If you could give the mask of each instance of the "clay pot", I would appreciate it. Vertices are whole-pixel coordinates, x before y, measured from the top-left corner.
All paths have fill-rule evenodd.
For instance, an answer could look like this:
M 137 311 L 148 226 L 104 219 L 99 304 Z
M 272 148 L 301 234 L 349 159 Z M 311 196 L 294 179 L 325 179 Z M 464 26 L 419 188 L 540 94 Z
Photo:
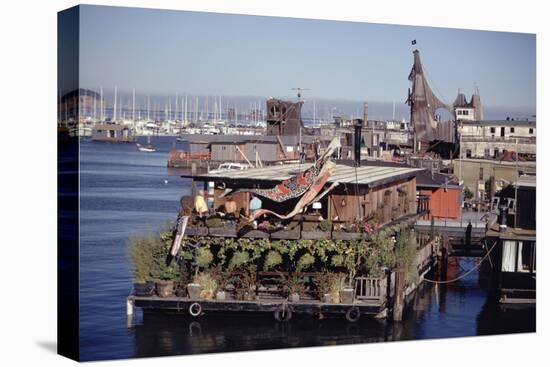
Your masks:
M 160 281 L 155 282 L 156 292 L 159 297 L 169 297 L 173 295 L 174 293 L 174 288 L 175 282 L 172 280 L 162 280 Z
M 200 298 L 200 295 L 202 290 L 202 286 L 198 284 L 194 283 L 191 283 L 187 285 L 187 291 L 190 299 L 196 300 Z

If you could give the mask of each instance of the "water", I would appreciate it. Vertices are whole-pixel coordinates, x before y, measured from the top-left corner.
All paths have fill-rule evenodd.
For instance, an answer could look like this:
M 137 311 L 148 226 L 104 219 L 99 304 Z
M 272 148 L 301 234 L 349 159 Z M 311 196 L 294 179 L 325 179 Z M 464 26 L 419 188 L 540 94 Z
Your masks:
M 444 286 L 425 285 L 405 313 L 405 322 L 399 323 L 363 319 L 354 325 L 337 319 L 314 320 L 307 318 L 297 318 L 286 324 L 276 323 L 270 315 L 213 315 L 196 319 L 174 315 L 144 314 L 137 308 L 132 327 L 127 328 L 126 299 L 132 287 L 131 270 L 127 253 L 127 238 L 132 235 L 154 231 L 174 218 L 178 209 L 180 196 L 189 193 L 189 181 L 179 178 L 178 171 L 166 169 L 167 154 L 176 140 L 172 137 L 152 137 L 152 143 L 159 150 L 154 153 L 139 153 L 134 144 L 106 144 L 82 140 L 81 145 L 81 249 L 80 310 L 81 356 L 82 360 L 96 360 L 165 355 L 189 354 L 357 343 L 454 337 L 535 331 L 535 308 L 502 309 L 481 285 L 477 271 L 455 283 Z M 460 266 L 450 266 L 450 277 L 474 266 L 474 259 L 460 259 Z

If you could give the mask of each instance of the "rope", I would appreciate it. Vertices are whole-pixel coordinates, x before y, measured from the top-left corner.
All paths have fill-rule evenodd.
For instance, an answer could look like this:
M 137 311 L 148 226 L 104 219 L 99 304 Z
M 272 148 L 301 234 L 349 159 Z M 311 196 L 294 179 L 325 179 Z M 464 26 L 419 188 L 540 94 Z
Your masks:
M 491 248 L 481 260 L 480 262 L 471 269 L 465 273 L 458 277 L 454 279 L 442 281 L 437 281 L 428 279 L 424 279 L 424 281 L 426 281 L 430 283 L 439 284 L 446 284 L 454 282 L 460 280 L 479 268 L 483 262 L 483 260 L 489 256 L 491 252 L 494 248 L 496 246 L 497 242 L 495 242 Z

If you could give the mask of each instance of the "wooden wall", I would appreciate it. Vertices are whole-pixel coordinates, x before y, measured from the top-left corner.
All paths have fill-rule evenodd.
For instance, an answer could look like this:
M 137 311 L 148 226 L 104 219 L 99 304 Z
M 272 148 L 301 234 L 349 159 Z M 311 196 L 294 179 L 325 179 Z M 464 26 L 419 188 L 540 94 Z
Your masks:
M 339 221 L 350 221 L 373 215 L 378 208 L 382 210 L 386 219 L 390 218 L 393 208 L 400 208 L 401 215 L 408 214 L 416 212 L 416 178 L 412 178 L 408 180 L 403 180 L 368 190 L 363 188 L 359 188 L 359 197 L 353 194 L 353 189 L 349 193 L 343 192 L 331 194 L 329 200 L 329 217 L 334 220 L 337 216 Z M 407 191 L 407 202 L 400 198 L 397 190 L 402 187 Z M 342 205 L 344 200 L 346 205 Z M 406 204 L 406 208 L 402 207 Z

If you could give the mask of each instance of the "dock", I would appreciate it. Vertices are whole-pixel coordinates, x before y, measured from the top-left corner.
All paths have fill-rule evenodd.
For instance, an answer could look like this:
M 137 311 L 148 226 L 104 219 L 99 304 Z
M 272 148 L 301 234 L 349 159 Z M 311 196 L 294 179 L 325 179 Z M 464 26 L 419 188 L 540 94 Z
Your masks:
M 363 316 L 375 317 L 383 315 L 387 307 L 386 302 L 370 301 L 358 301 L 346 304 L 325 303 L 318 300 L 301 300 L 297 302 L 291 302 L 284 299 L 279 300 L 273 299 L 260 299 L 252 301 L 236 300 L 205 300 L 201 299 L 195 300 L 184 297 L 170 297 L 164 298 L 156 296 L 141 297 L 132 295 L 127 298 L 131 307 L 138 307 L 145 311 L 165 311 L 186 314 L 192 317 L 199 317 L 212 313 L 227 313 L 244 312 L 265 313 L 272 314 L 277 321 L 290 321 L 294 315 L 307 315 L 321 319 L 325 317 L 334 317 L 345 318 L 350 322 L 356 322 Z

